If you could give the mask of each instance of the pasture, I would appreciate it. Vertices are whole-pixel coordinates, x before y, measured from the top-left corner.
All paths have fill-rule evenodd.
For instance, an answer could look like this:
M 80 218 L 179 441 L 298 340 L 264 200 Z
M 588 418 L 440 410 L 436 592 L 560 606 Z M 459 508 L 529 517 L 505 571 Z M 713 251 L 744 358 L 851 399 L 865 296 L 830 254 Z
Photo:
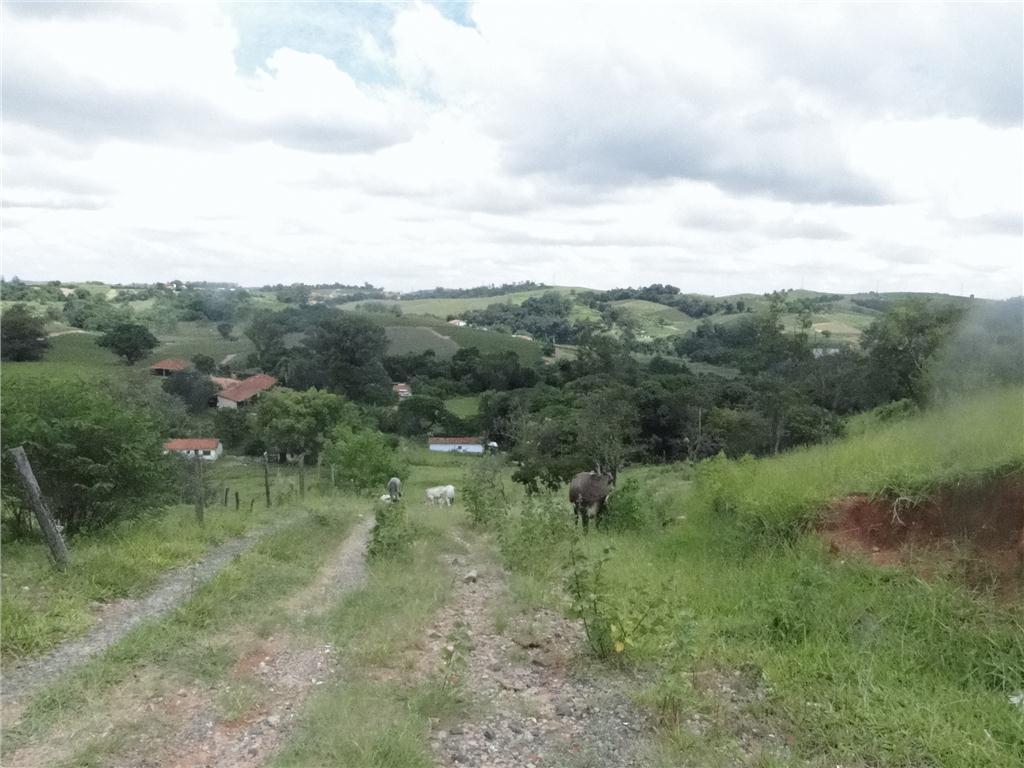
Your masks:
M 449 337 L 442 334 L 436 329 L 423 326 L 389 326 L 384 329 L 388 339 L 388 355 L 418 354 L 431 349 L 438 358 L 444 359 L 452 356 L 459 349 L 459 345 Z
M 409 299 L 397 302 L 405 314 L 429 315 L 442 319 L 471 310 L 484 309 L 492 304 L 520 304 L 528 298 L 539 296 L 551 290 L 566 295 L 577 289 L 569 287 L 554 286 L 536 290 L 515 292 L 493 296 L 454 298 Z M 343 309 L 356 309 L 359 304 L 371 303 L 392 304 L 397 303 L 390 300 L 369 300 L 362 302 L 352 302 L 341 305 Z
M 480 395 L 468 395 L 449 398 L 444 401 L 446 409 L 458 417 L 465 419 L 469 419 L 478 415 L 480 403 Z

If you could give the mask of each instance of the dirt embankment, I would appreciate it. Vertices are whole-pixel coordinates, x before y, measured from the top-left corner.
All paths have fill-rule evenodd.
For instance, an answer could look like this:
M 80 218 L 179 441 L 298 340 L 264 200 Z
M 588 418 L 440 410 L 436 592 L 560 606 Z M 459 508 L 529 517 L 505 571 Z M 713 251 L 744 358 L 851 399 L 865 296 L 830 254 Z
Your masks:
M 946 487 L 922 503 L 914 503 L 899 498 L 852 495 L 835 502 L 826 513 L 820 531 L 834 553 L 852 553 L 861 555 L 880 565 L 899 564 L 910 565 L 924 554 L 929 555 L 932 563 L 946 559 L 964 564 L 965 574 L 1006 584 L 1019 582 L 1024 572 L 1024 474 L 1011 474 L 982 485 L 960 485 Z

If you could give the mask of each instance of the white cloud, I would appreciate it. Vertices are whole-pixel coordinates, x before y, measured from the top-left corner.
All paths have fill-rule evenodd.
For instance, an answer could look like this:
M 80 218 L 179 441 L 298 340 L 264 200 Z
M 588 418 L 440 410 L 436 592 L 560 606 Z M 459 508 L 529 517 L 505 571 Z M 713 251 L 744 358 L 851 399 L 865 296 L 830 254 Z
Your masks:
M 259 283 L 298 280 L 372 281 L 403 289 L 439 284 L 465 285 L 522 279 L 595 286 L 671 281 L 687 290 L 726 293 L 798 286 L 838 289 L 948 290 L 1004 297 L 1022 292 L 1021 233 L 1020 9 L 1014 6 L 728 7 L 489 3 L 472 7 L 473 26 L 458 25 L 427 4 L 396 6 L 383 36 L 354 17 L 332 20 L 339 42 L 303 49 L 304 30 L 261 29 L 260 41 L 283 39 L 256 68 L 239 69 L 240 52 L 262 15 L 210 5 L 4 5 L 4 272 L 28 278 L 154 279 L 175 276 Z M 361 65 L 351 68 L 323 51 L 347 45 Z

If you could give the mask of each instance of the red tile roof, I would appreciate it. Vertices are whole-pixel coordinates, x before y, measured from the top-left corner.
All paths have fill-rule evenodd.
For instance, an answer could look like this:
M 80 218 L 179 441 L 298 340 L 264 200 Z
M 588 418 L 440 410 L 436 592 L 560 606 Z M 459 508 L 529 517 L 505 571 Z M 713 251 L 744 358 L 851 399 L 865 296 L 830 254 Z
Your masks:
M 177 439 L 172 439 L 164 443 L 164 448 L 169 451 L 200 451 L 207 450 L 211 451 L 216 450 L 220 443 L 219 439 L 213 438 L 181 438 Z
M 483 439 L 479 437 L 430 437 L 428 440 L 428 444 L 483 444 Z
M 227 389 L 220 392 L 217 396 L 236 402 L 241 402 L 249 399 L 260 392 L 267 390 L 279 383 L 277 379 L 271 376 L 264 374 L 256 374 Z
M 188 361 L 179 359 L 165 359 L 155 363 L 150 366 L 150 370 L 162 369 L 178 371 L 182 371 L 190 369 L 192 366 Z

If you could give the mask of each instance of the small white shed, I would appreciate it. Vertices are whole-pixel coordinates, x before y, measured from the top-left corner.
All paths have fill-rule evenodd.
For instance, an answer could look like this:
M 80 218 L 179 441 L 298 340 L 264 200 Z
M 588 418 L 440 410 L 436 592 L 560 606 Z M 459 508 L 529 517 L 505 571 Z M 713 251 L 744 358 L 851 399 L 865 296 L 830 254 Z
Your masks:
M 479 437 L 430 437 L 428 440 L 429 451 L 440 452 L 479 454 L 484 453 L 484 440 Z

